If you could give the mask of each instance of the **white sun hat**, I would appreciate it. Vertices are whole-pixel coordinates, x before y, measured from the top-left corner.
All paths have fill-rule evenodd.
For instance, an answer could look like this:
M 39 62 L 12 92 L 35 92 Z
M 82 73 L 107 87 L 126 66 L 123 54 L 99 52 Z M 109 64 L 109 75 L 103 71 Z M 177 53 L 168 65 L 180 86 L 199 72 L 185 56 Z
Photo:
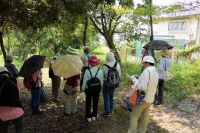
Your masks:
M 151 56 L 145 56 L 142 61 L 143 62 L 147 62 L 155 64 L 154 58 Z

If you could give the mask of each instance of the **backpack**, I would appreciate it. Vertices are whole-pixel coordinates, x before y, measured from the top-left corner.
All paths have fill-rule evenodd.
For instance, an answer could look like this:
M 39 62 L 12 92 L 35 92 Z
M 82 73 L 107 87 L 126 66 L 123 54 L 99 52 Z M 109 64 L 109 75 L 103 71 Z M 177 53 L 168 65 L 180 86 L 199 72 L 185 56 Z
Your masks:
M 100 80 L 96 77 L 98 73 L 99 69 L 97 71 L 94 78 L 93 76 L 92 78 L 92 74 L 90 69 L 88 69 L 90 73 L 91 77 L 90 81 L 89 79 L 87 83 L 88 87 L 88 90 L 91 92 L 100 92 L 101 88 L 101 84 Z
M 116 68 L 117 64 L 117 62 L 116 62 L 113 67 L 111 67 L 106 64 L 104 65 L 108 67 L 108 71 L 107 78 L 108 86 L 110 87 L 114 87 L 115 88 L 119 87 L 120 77 L 119 79 L 119 74 Z
M 32 89 L 33 86 L 32 83 L 33 82 L 31 77 L 27 77 L 29 78 L 24 78 L 23 83 L 25 88 L 29 89 L 28 90 Z

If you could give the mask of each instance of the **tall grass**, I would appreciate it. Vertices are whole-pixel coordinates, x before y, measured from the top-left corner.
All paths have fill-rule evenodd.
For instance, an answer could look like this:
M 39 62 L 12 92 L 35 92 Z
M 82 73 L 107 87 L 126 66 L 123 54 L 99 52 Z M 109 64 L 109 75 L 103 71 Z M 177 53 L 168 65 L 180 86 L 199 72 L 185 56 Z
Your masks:
M 186 98 L 188 98 L 192 96 L 194 94 L 200 94 L 200 81 L 199 83 L 200 75 L 200 60 L 195 60 L 197 61 L 192 61 L 183 63 L 173 64 L 171 68 L 171 72 L 172 72 L 174 76 L 172 80 L 166 82 L 166 89 L 167 93 L 166 96 L 167 102 L 171 104 L 173 108 L 174 107 L 177 107 L 180 101 Z

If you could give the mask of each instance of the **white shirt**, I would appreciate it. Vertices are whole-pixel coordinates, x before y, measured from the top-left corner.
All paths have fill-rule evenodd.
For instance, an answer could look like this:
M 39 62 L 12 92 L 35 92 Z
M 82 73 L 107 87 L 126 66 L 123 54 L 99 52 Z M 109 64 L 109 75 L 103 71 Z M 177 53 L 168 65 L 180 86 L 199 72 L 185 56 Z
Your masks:
M 150 66 L 145 69 L 144 70 L 140 76 L 138 80 L 138 82 L 135 87 L 137 88 L 135 89 L 141 90 L 145 92 L 145 96 L 144 101 L 148 102 L 149 103 L 153 103 L 155 94 L 157 89 L 158 81 L 158 74 L 155 68 L 156 67 Z
M 162 57 L 159 61 L 157 65 L 159 79 L 164 79 L 164 75 L 165 71 L 167 71 L 169 68 L 171 64 L 171 63 L 170 59 L 166 57 Z

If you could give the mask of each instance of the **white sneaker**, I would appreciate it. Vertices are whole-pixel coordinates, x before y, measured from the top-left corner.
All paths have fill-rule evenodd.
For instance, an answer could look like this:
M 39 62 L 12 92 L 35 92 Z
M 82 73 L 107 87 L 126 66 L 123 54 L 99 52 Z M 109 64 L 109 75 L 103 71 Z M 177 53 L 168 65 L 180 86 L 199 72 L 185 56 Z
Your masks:
M 90 124 L 92 122 L 91 118 L 87 118 L 87 120 Z
M 96 121 L 96 117 L 92 117 L 92 121 Z

